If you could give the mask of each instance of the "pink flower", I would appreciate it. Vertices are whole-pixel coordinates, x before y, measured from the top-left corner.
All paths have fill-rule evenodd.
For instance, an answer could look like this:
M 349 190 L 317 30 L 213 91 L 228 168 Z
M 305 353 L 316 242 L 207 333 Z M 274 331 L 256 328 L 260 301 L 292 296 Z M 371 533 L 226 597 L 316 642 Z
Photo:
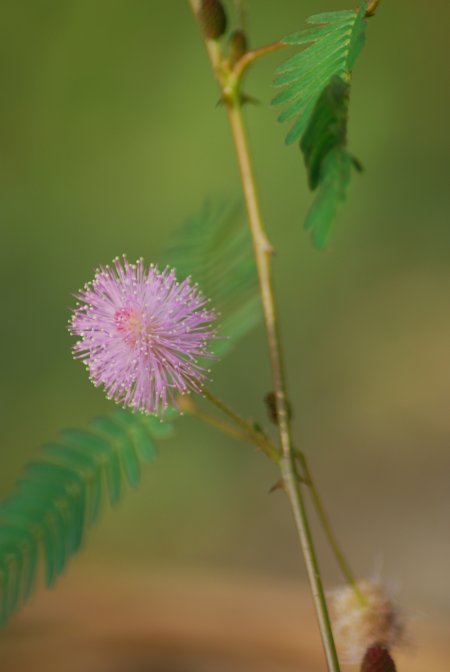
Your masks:
M 199 359 L 213 358 L 207 346 L 217 335 L 211 324 L 216 318 L 216 313 L 206 308 L 208 301 L 189 278 L 178 283 L 174 270 L 167 268 L 161 272 L 153 265 L 146 270 L 142 259 L 131 265 L 124 256 L 122 260 L 115 259 L 112 267 L 98 268 L 92 282 L 88 283 L 75 297 L 80 300 L 73 313 L 69 329 L 72 335 L 80 337 L 73 349 L 74 356 L 84 361 L 94 386 L 103 386 L 108 396 L 124 406 L 154 414 L 161 412 L 179 395 L 191 391 L 200 392 L 207 376 L 207 370 L 199 363 Z

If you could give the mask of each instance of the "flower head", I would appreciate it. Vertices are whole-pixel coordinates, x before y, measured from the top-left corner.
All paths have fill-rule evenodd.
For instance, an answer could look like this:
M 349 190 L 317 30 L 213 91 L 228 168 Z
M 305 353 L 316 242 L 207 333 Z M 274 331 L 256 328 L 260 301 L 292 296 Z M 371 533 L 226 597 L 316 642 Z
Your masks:
M 342 587 L 332 592 L 330 602 L 331 609 L 333 616 L 335 637 L 343 659 L 347 662 L 352 663 L 361 660 L 368 648 L 376 646 L 389 650 L 405 641 L 404 626 L 403 619 L 399 609 L 382 584 L 377 582 L 361 581 L 357 586 L 364 599 L 364 605 L 353 588 L 349 586 Z
M 69 329 L 72 334 L 80 337 L 73 349 L 74 357 L 84 360 L 94 386 L 103 386 L 108 396 L 125 406 L 149 413 L 159 413 L 178 395 L 193 391 L 200 392 L 208 373 L 198 360 L 212 357 L 207 345 L 217 336 L 211 324 L 216 319 L 216 312 L 207 308 L 208 301 L 189 278 L 178 283 L 174 270 L 167 268 L 161 272 L 153 265 L 146 269 L 142 259 L 131 265 L 124 255 L 122 260 L 115 258 L 112 267 L 106 266 L 98 269 L 92 282 L 88 283 L 76 296 L 79 301 L 73 313 Z

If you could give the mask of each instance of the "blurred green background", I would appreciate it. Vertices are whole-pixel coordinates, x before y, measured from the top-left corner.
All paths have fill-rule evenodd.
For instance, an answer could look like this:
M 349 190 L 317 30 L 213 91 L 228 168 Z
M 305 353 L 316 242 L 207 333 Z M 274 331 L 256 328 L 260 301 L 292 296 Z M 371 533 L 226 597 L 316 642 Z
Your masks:
M 398 584 L 402 601 L 410 611 L 450 612 L 450 530 L 450 313 L 449 309 L 450 245 L 448 21 L 450 9 L 446 0 L 397 2 L 384 0 L 369 29 L 367 46 L 355 70 L 349 146 L 365 165 L 364 176 L 355 176 L 348 204 L 336 224 L 328 250 L 315 252 L 301 226 L 311 200 L 299 151 L 282 146 L 286 128 L 276 125 L 276 112 L 270 109 L 272 70 L 286 55 L 275 55 L 253 68 L 245 89 L 264 103 L 246 110 L 264 210 L 277 255 L 275 264 L 297 440 L 309 454 L 337 530 L 359 575 L 370 575 L 383 562 L 383 575 Z M 213 194 L 236 196 L 240 188 L 226 121 L 188 3 L 181 0 L 18 0 L 0 2 L 0 203 L 2 318 L 0 342 L 2 442 L 0 494 L 7 494 L 23 466 L 60 427 L 78 425 L 112 406 L 91 386 L 82 367 L 70 355 L 71 340 L 66 329 L 73 293 L 92 276 L 94 268 L 121 253 L 156 261 L 179 223 Z M 105 517 L 76 562 L 92 567 L 163 567 L 253 572 L 269 577 L 304 575 L 288 505 L 281 494 L 267 495 L 277 476 L 263 458 L 187 418 L 147 472 L 141 488 Z M 214 390 L 246 414 L 263 418 L 262 396 L 270 389 L 264 334 L 261 329 L 250 334 L 214 372 Z M 336 0 L 285 0 L 278 2 L 248 0 L 251 43 L 255 47 L 302 28 L 307 15 L 347 5 Z M 340 578 L 319 533 L 328 586 Z

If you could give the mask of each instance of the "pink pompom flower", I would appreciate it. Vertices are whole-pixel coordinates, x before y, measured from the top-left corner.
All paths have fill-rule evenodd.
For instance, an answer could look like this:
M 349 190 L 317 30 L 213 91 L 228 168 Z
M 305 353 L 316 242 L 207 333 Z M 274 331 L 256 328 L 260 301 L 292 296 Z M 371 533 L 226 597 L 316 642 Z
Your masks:
M 74 357 L 83 360 L 95 386 L 103 386 L 108 397 L 125 406 L 151 414 L 159 414 L 180 395 L 191 391 L 200 392 L 209 372 L 198 361 L 214 357 L 207 347 L 216 337 L 216 331 L 212 325 L 217 314 L 206 306 L 209 302 L 189 278 L 178 283 L 174 270 L 167 268 L 160 272 L 153 264 L 146 270 L 142 259 L 131 265 L 125 256 L 121 259 L 115 258 L 112 267 L 99 267 L 94 278 L 76 296 L 79 302 L 73 312 L 69 330 L 72 335 L 80 337 L 73 349 Z

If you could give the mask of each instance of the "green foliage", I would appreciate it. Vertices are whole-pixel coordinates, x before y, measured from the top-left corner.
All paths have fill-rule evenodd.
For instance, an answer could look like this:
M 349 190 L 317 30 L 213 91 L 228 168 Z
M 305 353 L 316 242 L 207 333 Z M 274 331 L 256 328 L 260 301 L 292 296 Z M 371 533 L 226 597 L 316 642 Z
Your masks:
M 126 486 L 136 487 L 140 480 L 142 463 L 154 459 L 156 455 L 154 439 L 161 438 L 171 430 L 170 424 L 161 422 L 155 418 L 120 410 L 108 416 L 99 417 L 91 422 L 87 429 L 65 429 L 56 441 L 43 446 L 42 457 L 26 467 L 13 492 L 0 506 L 0 625 L 5 625 L 10 617 L 31 594 L 35 586 L 41 560 L 46 585 L 51 586 L 57 577 L 63 573 L 70 558 L 82 545 L 87 529 L 96 522 L 105 499 L 113 506 L 119 501 Z
M 258 282 L 250 235 L 244 223 L 244 214 L 241 206 L 235 203 L 223 202 L 217 204 L 207 203 L 198 214 L 188 219 L 180 229 L 172 246 L 164 257 L 163 262 L 175 268 L 180 279 L 190 275 L 197 282 L 205 295 L 211 299 L 212 305 L 220 314 L 220 338 L 214 346 L 215 354 L 222 356 L 228 352 L 238 339 L 247 333 L 261 321 L 261 309 L 258 288 Z
M 334 76 L 319 98 L 307 128 L 300 143 L 308 173 L 309 184 L 312 190 L 318 189 L 318 194 L 306 218 L 305 227 L 311 234 L 316 247 L 320 248 L 326 245 L 331 225 L 335 218 L 338 208 L 345 200 L 353 166 L 359 169 L 359 163 L 345 150 L 346 138 L 349 94 L 350 86 L 339 77 Z
M 285 62 L 278 68 L 275 85 L 284 88 L 273 100 L 274 105 L 284 104 L 285 108 L 279 117 L 279 121 L 295 120 L 286 138 L 287 145 L 298 140 L 303 153 L 308 172 L 309 183 L 312 190 L 319 188 L 318 196 L 307 217 L 305 226 L 311 233 L 315 245 L 321 247 L 326 243 L 330 227 L 340 204 L 344 201 L 350 177 L 352 163 L 357 165 L 345 151 L 348 115 L 348 103 L 352 70 L 356 59 L 364 45 L 366 24 L 365 17 L 368 3 L 362 0 L 359 9 L 314 15 L 307 20 L 313 27 L 286 37 L 283 42 L 290 45 L 309 46 Z

